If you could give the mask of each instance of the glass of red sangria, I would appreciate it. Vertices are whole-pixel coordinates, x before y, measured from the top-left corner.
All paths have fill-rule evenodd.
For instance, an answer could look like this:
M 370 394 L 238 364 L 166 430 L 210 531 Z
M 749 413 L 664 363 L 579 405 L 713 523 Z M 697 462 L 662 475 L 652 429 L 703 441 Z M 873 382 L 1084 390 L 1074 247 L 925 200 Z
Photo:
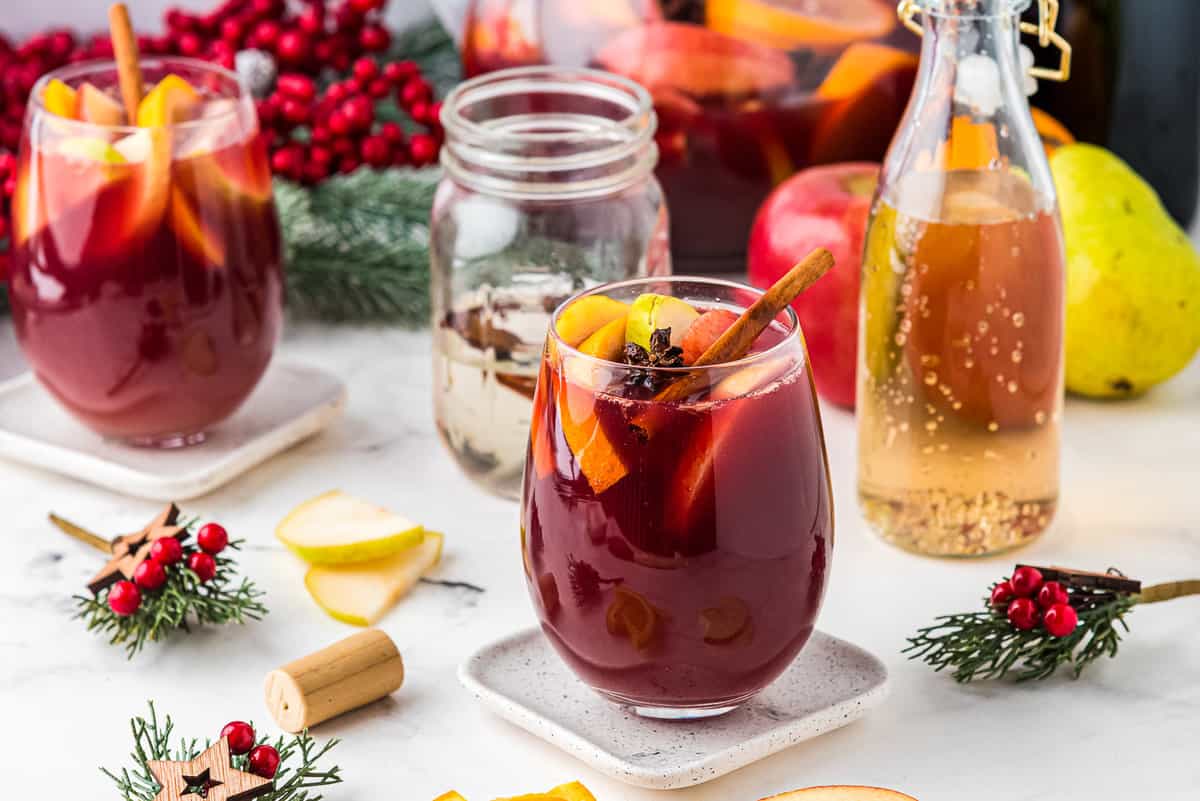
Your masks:
M 281 243 L 267 158 L 252 99 L 234 73 L 199 60 L 163 58 L 141 61 L 146 90 L 133 120 L 122 105 L 114 62 L 75 65 L 45 75 L 33 90 L 18 162 L 10 295 L 17 338 L 38 380 L 77 420 L 104 437 L 144 446 L 172 447 L 195 443 L 242 404 L 264 374 L 280 332 L 282 311 Z
M 786 669 L 811 636 L 827 580 L 833 541 L 833 516 L 823 433 L 803 339 L 795 314 L 788 308 L 771 321 L 745 356 L 732 362 L 690 367 L 762 292 L 737 283 L 714 279 L 678 277 L 637 279 L 593 288 L 563 303 L 552 320 L 535 395 L 522 504 L 522 544 L 525 569 L 534 605 L 550 642 L 574 672 L 599 694 L 651 718 L 692 719 L 727 713 L 768 685 Z M 685 395 L 669 389 L 684 380 Z

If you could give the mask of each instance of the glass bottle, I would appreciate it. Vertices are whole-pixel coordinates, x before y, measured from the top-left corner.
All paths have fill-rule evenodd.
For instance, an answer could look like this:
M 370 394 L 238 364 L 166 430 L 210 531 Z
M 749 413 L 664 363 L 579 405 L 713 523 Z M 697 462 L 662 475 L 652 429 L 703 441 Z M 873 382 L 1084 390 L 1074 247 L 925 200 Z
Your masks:
M 859 502 L 865 516 L 887 541 L 912 551 L 939 556 L 977 556 L 1016 547 L 1038 537 L 1054 516 L 1059 490 L 1060 419 L 1063 389 L 1064 249 L 1055 193 L 1046 158 L 1030 114 L 1019 50 L 1019 17 L 1029 0 L 923 0 L 901 4 L 923 17 L 923 45 L 917 83 L 905 117 L 887 155 L 868 226 L 862 275 L 858 396 Z M 1060 76 L 1039 69 L 1039 77 L 1066 77 L 1069 46 L 1053 32 L 1053 6 L 1042 0 L 1046 37 L 1064 51 Z
M 431 300 L 434 343 L 434 414 L 441 438 L 464 471 L 485 488 L 512 499 L 519 496 L 536 382 L 550 315 L 561 302 L 578 291 L 601 283 L 670 273 L 666 203 L 653 173 L 658 154 L 654 139 L 656 120 L 648 92 L 629 80 L 593 70 L 533 66 L 499 71 L 462 83 L 445 99 L 442 120 L 447 137 L 441 160 L 446 172 L 437 190 L 431 215 Z

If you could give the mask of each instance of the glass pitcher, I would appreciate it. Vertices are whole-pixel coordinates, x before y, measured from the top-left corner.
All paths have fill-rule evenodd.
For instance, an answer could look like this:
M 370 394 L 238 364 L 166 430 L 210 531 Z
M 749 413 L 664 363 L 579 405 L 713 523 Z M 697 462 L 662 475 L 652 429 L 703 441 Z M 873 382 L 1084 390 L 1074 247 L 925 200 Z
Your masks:
M 919 13 L 923 22 L 921 65 L 912 100 L 886 158 L 868 226 L 862 274 L 858 398 L 860 504 L 868 521 L 890 542 L 915 552 L 946 556 L 976 556 L 1004 550 L 1029 542 L 1047 527 L 1056 509 L 1059 481 L 1059 427 L 1063 389 L 1064 251 L 1054 186 L 1026 99 L 1027 76 L 1019 51 L 1019 16 L 1030 0 L 923 0 L 901 4 L 902 17 Z M 1069 46 L 1053 32 L 1053 3 L 1042 0 L 1041 40 L 1064 50 L 1059 70 L 1037 69 L 1037 77 L 1063 80 L 1069 68 Z

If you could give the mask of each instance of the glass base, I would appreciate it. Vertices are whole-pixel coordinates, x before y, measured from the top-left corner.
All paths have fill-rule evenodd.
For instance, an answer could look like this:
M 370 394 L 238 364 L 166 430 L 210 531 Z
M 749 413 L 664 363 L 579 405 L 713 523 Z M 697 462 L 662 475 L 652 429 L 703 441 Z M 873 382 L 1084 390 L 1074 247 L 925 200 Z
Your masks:
M 197 445 L 204 442 L 207 436 L 206 432 L 200 432 L 168 434 L 164 435 L 126 438 L 121 441 L 128 445 L 141 448 L 166 450 L 183 448 Z
M 692 721 L 713 718 L 724 715 L 738 708 L 740 704 L 712 707 L 685 707 L 681 708 L 648 706 L 632 706 L 631 709 L 640 717 L 657 720 L 680 721 Z

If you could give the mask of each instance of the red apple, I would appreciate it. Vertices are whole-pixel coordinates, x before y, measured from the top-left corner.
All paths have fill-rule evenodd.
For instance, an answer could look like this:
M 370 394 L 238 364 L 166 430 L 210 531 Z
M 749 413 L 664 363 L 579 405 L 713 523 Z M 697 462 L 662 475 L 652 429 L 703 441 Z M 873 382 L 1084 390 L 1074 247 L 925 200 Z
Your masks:
M 809 251 L 820 246 L 829 250 L 835 258 L 835 267 L 793 303 L 805 335 L 818 392 L 826 400 L 846 408 L 854 407 L 860 271 L 865 231 L 872 196 L 877 180 L 879 165 L 871 163 L 848 163 L 811 168 L 800 172 L 777 187 L 761 206 L 752 228 L 749 245 L 748 264 L 750 283 L 760 287 L 769 287 Z

